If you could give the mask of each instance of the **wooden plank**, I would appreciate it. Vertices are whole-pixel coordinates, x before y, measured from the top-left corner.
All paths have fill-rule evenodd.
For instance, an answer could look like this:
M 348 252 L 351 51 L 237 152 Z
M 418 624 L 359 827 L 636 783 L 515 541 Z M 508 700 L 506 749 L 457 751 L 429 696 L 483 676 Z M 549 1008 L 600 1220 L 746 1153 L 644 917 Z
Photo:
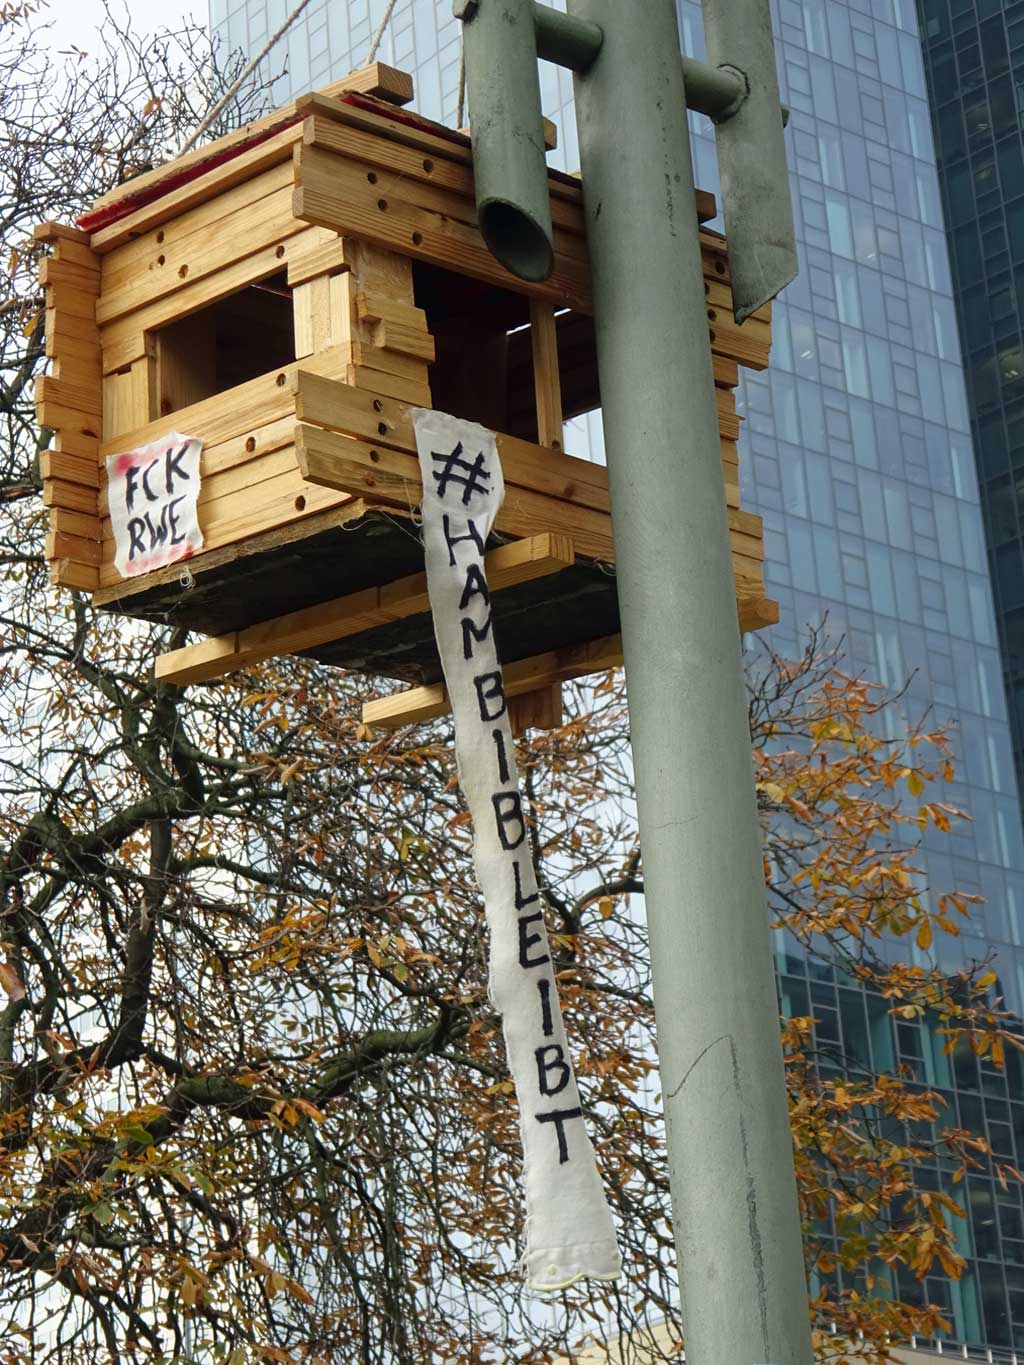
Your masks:
M 48 449 L 41 452 L 40 459 L 40 473 L 44 481 L 55 480 L 79 485 L 95 490 L 99 488 L 99 466 L 95 459 L 88 459 L 53 449 Z
M 341 273 L 350 269 L 351 262 L 346 240 L 325 228 L 312 225 L 298 247 L 293 246 L 287 269 L 287 281 L 290 286 L 297 286 L 321 275 Z
M 193 573 L 203 556 L 209 551 L 254 540 L 265 532 L 284 530 L 317 513 L 339 508 L 353 500 L 346 493 L 307 484 L 296 470 L 258 486 L 256 498 L 238 497 L 219 499 L 212 506 L 217 518 L 211 521 L 208 516 L 204 526 L 204 550 L 188 563 Z M 113 564 L 114 550 L 113 540 L 105 531 L 102 546 L 100 587 L 112 587 L 123 582 Z M 254 553 L 250 545 L 244 553 Z
M 72 590 L 94 593 L 99 585 L 99 572 L 96 566 L 83 564 L 65 558 L 51 561 L 49 567 L 50 583 Z
M 547 117 L 542 116 L 542 133 L 545 152 L 556 150 L 558 145 L 557 125 Z M 468 137 L 472 140 L 472 133 L 471 126 L 467 125 L 457 129 L 461 134 Z
M 181 685 L 210 679 L 277 655 L 299 652 L 358 633 L 371 627 L 430 611 L 425 574 L 415 574 L 388 584 L 323 602 L 253 626 L 158 656 L 155 665 L 156 677 Z M 542 535 L 494 549 L 484 558 L 490 591 L 494 592 L 553 573 L 574 563 L 573 543 L 564 537 Z
M 505 665 L 502 670 L 505 696 L 509 699 L 574 678 L 615 667 L 622 663 L 621 635 L 615 635 L 569 648 L 553 651 Z M 362 723 L 376 728 L 391 729 L 439 717 L 449 710 L 447 692 L 442 683 L 405 690 L 396 694 L 365 703 L 362 710 Z
M 414 87 L 412 75 L 380 62 L 374 62 L 345 78 L 346 88 L 360 91 L 398 106 L 404 106 L 414 99 Z
M 72 455 L 89 461 L 98 467 L 100 441 L 98 430 L 94 433 L 73 430 L 67 427 L 56 429 L 51 448 L 61 454 Z
M 718 275 L 705 270 L 705 277 L 704 281 L 705 293 L 709 306 L 732 314 L 734 306 L 731 286 Z M 768 302 L 755 311 L 742 325 L 745 329 L 751 323 L 770 329 L 772 313 L 772 303 Z M 712 260 L 718 259 L 712 254 Z
M 82 391 L 89 391 L 96 395 L 95 399 L 89 401 L 89 407 L 94 402 L 99 403 L 102 377 L 98 347 L 94 356 L 84 359 L 63 352 L 52 360 L 50 377 L 62 385 L 67 385 Z
M 38 275 L 41 286 L 48 287 L 63 284 L 98 296 L 100 289 L 100 276 L 95 269 L 70 262 L 59 260 L 52 256 L 41 259 Z
M 472 225 L 477 223 L 472 160 L 455 160 L 443 152 L 425 158 L 421 152 L 386 141 L 377 133 L 369 133 L 333 118 L 314 116 L 307 120 L 303 130 L 303 142 L 360 163 L 358 174 L 373 176 L 378 191 L 385 194 L 400 180 L 416 182 L 418 189 L 409 192 L 414 202 Z M 584 239 L 586 234 L 581 198 L 577 195 L 570 199 L 551 193 L 552 225 Z
M 272 244 L 198 280 L 189 282 L 173 293 L 152 301 L 133 312 L 103 325 L 100 331 L 104 370 L 109 373 L 145 354 L 145 334 L 202 308 L 206 308 L 222 299 L 281 271 L 287 262 L 288 253 L 294 243 L 301 241 L 301 233 L 279 244 Z M 278 256 L 279 245 L 284 247 L 284 256 Z
M 573 679 L 620 666 L 622 662 L 621 635 L 614 635 L 579 646 L 553 651 L 505 665 L 502 670 L 505 697 L 509 701 Z M 375 728 L 389 730 L 437 718 L 451 710 L 447 692 L 442 683 L 405 690 L 364 704 L 362 711 L 362 723 Z M 778 604 L 761 596 L 737 599 L 738 623 L 741 631 L 751 631 L 778 622 Z
M 419 464 L 415 457 L 304 424 L 296 427 L 296 446 L 301 474 L 310 482 L 347 491 L 372 503 L 380 503 L 410 512 L 420 503 L 421 491 Z M 609 514 L 509 484 L 502 508 L 496 513 L 495 530 L 516 537 L 532 536 L 546 531 L 570 535 L 580 555 L 608 562 L 615 560 Z
M 97 274 L 100 269 L 100 258 L 81 238 L 86 235 L 81 234 L 77 239 L 60 237 L 54 242 L 52 259 L 63 264 L 68 263 Z
M 46 536 L 45 547 L 46 558 L 50 560 L 68 560 L 78 564 L 87 565 L 95 568 L 99 566 L 101 561 L 101 547 L 99 542 L 94 539 L 51 532 Z
M 45 507 L 70 509 L 79 514 L 85 514 L 97 521 L 97 539 L 99 510 L 97 487 L 53 478 L 44 481 L 43 496 L 43 503 Z M 75 534 L 89 534 L 80 528 Z M 51 528 L 56 529 L 55 524 L 51 521 Z
M 104 377 L 102 384 L 102 432 L 104 442 L 119 441 L 123 450 L 133 448 L 125 439 L 127 434 L 144 426 L 152 416 L 152 386 L 151 363 L 146 356 L 133 362 L 127 369 Z
M 305 117 L 321 115 L 329 120 L 371 133 L 378 138 L 418 152 L 472 166 L 471 138 L 467 134 L 448 129 L 421 118 L 415 123 L 392 120 L 364 106 L 344 103 L 325 90 L 301 95 L 296 102 L 296 107 Z M 549 187 L 551 195 L 582 204 L 582 192 L 578 177 L 549 168 Z
M 206 444 L 213 445 L 239 435 L 244 436 L 294 411 L 291 385 L 300 365 L 295 362 L 279 370 L 272 370 L 224 393 L 215 395 L 176 413 L 162 416 L 117 438 L 103 443 L 100 452 L 103 457 L 146 444 L 176 430 L 200 437 Z M 335 349 L 304 359 L 301 364 L 304 371 L 331 378 L 344 378 L 346 366 Z
M 324 274 L 293 287 L 293 305 L 296 359 L 300 359 L 333 346 L 352 344 L 352 321 L 351 286 L 348 274 Z
M 244 152 L 260 150 L 252 143 L 259 138 L 268 138 L 296 120 L 299 110 L 294 101 L 209 143 L 203 145 L 121 185 L 101 196 L 92 206 L 90 213 L 127 204 L 160 191 L 161 186 L 180 178 L 183 173 L 191 172 L 206 177 L 226 157 L 234 155 L 236 162 Z M 394 72 L 386 81 L 394 93 L 395 78 L 402 74 L 375 62 L 369 66 L 355 71 L 325 87 L 324 94 L 331 97 L 350 91 L 361 91 L 373 95 L 380 89 L 383 71 Z
M 727 388 L 734 388 L 739 384 L 738 364 L 724 356 L 712 353 L 712 364 L 715 384 Z
M 149 268 L 133 266 L 118 274 L 116 283 L 108 283 L 105 275 L 102 295 L 96 306 L 96 319 L 100 326 L 180 291 L 185 280 L 195 283 L 267 248 L 274 248 L 276 259 L 283 261 L 286 254 L 285 241 L 303 231 L 305 224 L 296 221 L 291 212 L 291 190 L 284 188 L 269 195 L 253 208 L 246 206 L 159 252 Z
M 56 243 L 60 240 L 87 245 L 89 240 L 88 234 L 75 226 L 62 224 L 52 220 L 47 220 L 33 227 L 33 238 L 36 242 L 49 243 Z
M 416 406 L 430 407 L 432 403 L 430 388 L 426 383 L 391 374 L 367 364 L 356 366 L 349 366 L 346 378 L 349 386 L 376 396 L 393 399 Z M 371 359 L 374 352 L 367 352 Z
M 48 402 L 44 404 L 37 404 L 37 420 L 41 426 L 58 432 L 61 438 L 61 449 L 83 453 L 89 453 L 82 446 L 82 437 L 87 442 L 96 442 L 100 435 L 100 421 L 98 415 L 81 413 L 78 409 L 67 408 L 54 402 Z M 75 443 L 65 445 L 65 441 Z
M 484 243 L 478 229 L 410 203 L 395 188 L 384 195 L 361 179 L 344 173 L 345 161 L 318 148 L 299 144 L 296 149 L 296 188 L 292 199 L 295 217 L 365 240 L 406 255 L 528 295 L 539 297 L 587 312 L 591 309 L 588 269 L 583 261 L 556 251 L 554 271 L 547 281 L 536 283 L 519 280 L 497 262 Z
M 562 725 L 564 717 L 563 713 L 562 682 L 556 682 L 546 687 L 509 699 L 507 703 L 510 726 L 514 738 L 520 738 L 530 729 L 552 730 Z
M 204 311 L 186 317 L 155 334 L 155 414 L 166 415 L 197 403 L 210 394 L 210 387 L 216 387 L 216 334 L 214 317 Z
M 65 283 L 56 283 L 45 287 L 45 305 L 47 310 L 52 309 L 69 317 L 79 318 L 90 324 L 95 324 L 96 316 L 97 294 Z
M 300 366 L 293 384 L 296 416 L 300 421 L 415 454 L 416 443 L 410 407 L 405 403 L 362 392 L 310 373 Z M 610 508 L 605 467 L 499 433 L 496 438 L 506 481 L 558 498 L 572 498 L 582 505 L 606 513 Z
M 304 540 L 338 528 L 365 515 L 368 509 L 359 500 L 340 500 L 339 504 L 298 520 L 292 519 L 252 537 L 243 545 L 233 541 L 215 548 L 207 547 L 190 561 L 190 568 L 197 577 L 237 564 L 252 554 L 271 552 L 285 545 L 296 545 Z M 95 600 L 97 606 L 118 608 L 121 603 L 124 610 L 131 613 L 131 599 L 149 593 L 153 587 L 177 584 L 181 574 L 181 564 L 174 564 L 153 571 L 141 578 L 121 579 L 111 567 L 109 573 L 110 582 L 97 590 Z
M 426 361 L 399 350 L 364 344 L 354 340 L 348 347 L 351 364 L 355 366 L 368 366 L 409 380 L 419 386 L 426 386 L 428 382 L 428 367 Z
M 770 328 L 764 323 L 752 320 L 741 325 L 736 323 L 731 313 L 710 307 L 707 311 L 709 324 L 709 337 L 712 350 L 751 369 L 762 370 L 768 367 L 770 348 Z
M 34 387 L 37 409 L 43 409 L 48 407 L 65 408 L 84 414 L 99 416 L 102 406 L 98 373 L 96 385 L 76 384 L 51 375 L 41 375 L 35 381 Z
M 365 290 L 357 290 L 355 297 L 356 313 L 359 321 L 371 324 L 382 322 L 398 323 L 406 327 L 429 331 L 429 325 L 426 312 L 420 308 L 391 297 L 369 292 Z
M 101 352 L 98 329 L 81 319 L 69 320 L 51 310 L 47 310 L 45 318 L 45 353 L 51 359 L 60 360 L 66 357 L 84 365 L 95 367 L 98 373 L 101 363 Z
M 294 122 L 276 135 L 216 167 L 212 167 L 198 178 L 185 183 L 125 214 L 114 222 L 92 233 L 90 240 L 93 250 L 103 256 L 148 232 L 155 232 L 179 216 L 207 202 L 218 198 L 275 166 L 289 163 L 293 146 L 301 139 L 302 123 Z
M 538 436 L 541 445 L 561 452 L 563 443 L 563 423 L 557 335 L 554 311 L 551 305 L 535 299 L 530 300 L 530 329 Z
M 123 287 L 143 272 L 154 272 L 160 266 L 174 274 L 187 258 L 181 251 L 190 244 L 203 243 L 205 235 L 218 224 L 240 213 L 258 214 L 269 198 L 290 184 L 289 158 L 285 157 L 279 163 L 189 210 L 182 212 L 159 227 L 151 229 L 101 257 L 104 292 Z M 158 262 L 161 255 L 166 257 L 165 262 Z
M 436 357 L 436 350 L 433 336 L 424 328 L 416 328 L 393 320 L 382 320 L 371 325 L 371 339 L 374 346 L 383 350 L 394 352 L 427 363 L 433 363 Z
M 101 525 L 97 510 L 97 505 L 94 494 L 92 503 L 86 505 L 87 510 L 74 510 L 59 506 L 50 506 L 49 529 L 58 535 L 76 536 L 99 543 L 101 536 Z

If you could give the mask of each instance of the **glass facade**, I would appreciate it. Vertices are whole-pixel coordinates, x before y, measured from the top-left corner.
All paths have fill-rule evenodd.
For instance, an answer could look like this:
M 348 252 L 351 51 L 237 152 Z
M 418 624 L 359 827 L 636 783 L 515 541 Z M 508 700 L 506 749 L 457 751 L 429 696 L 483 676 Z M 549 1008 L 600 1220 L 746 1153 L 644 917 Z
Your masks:
M 944 213 L 949 235 L 953 289 L 959 321 L 998 627 L 1001 639 L 1018 780 L 1024 784 L 1024 443 L 1024 349 L 1021 302 L 1024 297 L 1024 145 L 1020 123 L 1024 102 L 1024 4 L 988 0 L 918 0 Z
M 954 727 L 959 780 L 949 797 L 974 817 L 924 850 L 931 885 L 985 895 L 969 935 L 945 948 L 951 966 L 998 947 L 1001 986 L 1011 1009 L 1024 1011 L 1024 847 L 923 63 L 914 0 L 779 0 L 775 15 L 782 98 L 791 110 L 788 138 L 802 273 L 775 308 L 772 369 L 761 375 L 746 374 L 740 396 L 746 421 L 741 446 L 743 504 L 764 516 L 768 591 L 780 601 L 782 622 L 771 643 L 782 652 L 796 651 L 803 628 L 828 614 L 830 635 L 846 637 L 847 668 L 891 688 L 907 686 L 893 724 L 930 714 Z M 780 946 L 778 964 L 785 1007 L 818 1015 L 820 1028 L 853 1051 L 867 1046 L 880 1066 L 900 1059 L 945 1092 L 962 1121 L 989 1133 L 995 1148 L 1024 1167 L 1024 1093 L 1015 1058 L 1008 1076 L 978 1066 L 973 1056 L 953 1066 L 916 1027 L 893 1026 L 882 1004 Z M 901 1281 L 900 1292 L 948 1304 L 957 1340 L 1024 1349 L 1024 1207 L 1019 1190 L 1004 1190 L 984 1175 L 969 1190 L 970 1225 L 962 1236 L 971 1269 L 960 1283 Z M 284 71 L 273 90 L 276 103 L 363 64 L 387 0 L 314 0 L 269 61 Z M 416 75 L 417 109 L 453 125 L 458 97 L 460 34 L 448 0 L 398 0 L 379 58 Z M 289 0 L 211 0 L 213 29 L 228 46 L 257 51 L 292 8 Z M 559 125 L 560 147 L 551 160 L 569 170 L 578 165 L 569 73 L 541 64 L 543 111 Z M 693 119 L 696 181 L 717 190 L 712 130 L 706 119 Z M 684 49 L 704 57 L 700 7 L 692 0 L 678 0 Z M 942 1184 L 946 1174 L 936 1169 L 921 1178 Z

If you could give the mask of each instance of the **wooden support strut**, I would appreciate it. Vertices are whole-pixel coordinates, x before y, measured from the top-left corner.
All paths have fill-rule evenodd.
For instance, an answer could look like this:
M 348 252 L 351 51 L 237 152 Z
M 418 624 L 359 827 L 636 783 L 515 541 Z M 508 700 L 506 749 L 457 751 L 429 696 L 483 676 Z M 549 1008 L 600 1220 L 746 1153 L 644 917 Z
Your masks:
M 208 681 L 274 656 L 305 651 L 386 624 L 430 611 L 425 573 L 418 573 L 387 584 L 319 603 L 253 626 L 157 656 L 154 673 L 163 681 L 180 685 Z M 576 558 L 572 541 L 567 536 L 545 533 L 496 548 L 484 557 L 490 591 L 495 592 L 571 567 Z
M 620 666 L 623 661 L 621 635 L 616 635 L 517 661 L 503 667 L 504 691 L 514 718 L 517 713 L 517 702 L 525 696 L 542 695 L 548 688 L 559 688 L 563 682 Z M 448 695 L 442 683 L 403 690 L 363 705 L 362 722 L 371 728 L 394 729 L 440 717 L 450 710 Z M 740 597 L 737 602 L 740 630 L 748 631 L 778 623 L 778 603 L 757 596 L 748 598 Z M 558 720 L 550 722 L 526 720 L 527 725 L 537 723 L 543 728 L 551 728 Z

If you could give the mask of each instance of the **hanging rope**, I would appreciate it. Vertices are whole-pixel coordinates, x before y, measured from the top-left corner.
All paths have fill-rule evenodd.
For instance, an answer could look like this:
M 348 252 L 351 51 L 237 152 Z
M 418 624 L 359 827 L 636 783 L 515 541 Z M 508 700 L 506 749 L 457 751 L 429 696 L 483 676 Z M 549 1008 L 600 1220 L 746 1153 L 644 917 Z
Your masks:
M 465 119 L 466 72 L 464 43 L 460 40 L 460 58 L 456 120 L 455 128 L 460 129 L 464 127 Z
M 187 140 L 180 147 L 177 155 L 181 155 L 191 149 L 219 115 L 235 97 L 243 84 L 307 7 L 311 0 L 300 0 L 300 2 L 270 38 L 254 59 L 247 65 L 239 76 Z M 394 0 L 390 0 L 393 9 Z
M 367 66 L 374 62 L 388 24 L 396 6 L 397 0 L 388 0 L 384 14 L 372 38 L 370 47 L 366 61 Z

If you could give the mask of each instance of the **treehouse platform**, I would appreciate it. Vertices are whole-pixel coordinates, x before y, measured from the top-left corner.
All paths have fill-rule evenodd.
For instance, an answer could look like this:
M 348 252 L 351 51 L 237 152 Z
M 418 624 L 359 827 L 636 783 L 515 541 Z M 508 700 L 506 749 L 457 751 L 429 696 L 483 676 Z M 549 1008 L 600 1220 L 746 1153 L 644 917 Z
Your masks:
M 613 540 L 605 469 L 565 452 L 566 422 L 600 406 L 580 178 L 549 171 L 556 265 L 549 279 L 533 285 L 510 275 L 488 252 L 476 224 L 470 137 L 409 112 L 413 82 L 404 74 L 377 63 L 113 190 L 73 226 L 41 224 L 49 373 L 37 382 L 38 418 L 55 435 L 41 458 L 51 577 L 114 613 L 181 627 L 205 637 L 159 658 L 157 672 L 177 684 L 204 682 L 275 655 L 292 653 L 414 685 L 366 706 L 367 723 L 391 727 L 445 711 L 416 517 L 421 487 L 410 410 L 432 406 L 496 430 L 507 490 L 487 558 L 498 641 L 520 724 L 557 724 L 560 682 L 620 662 Z M 733 320 L 726 240 L 702 228 L 701 243 L 739 626 L 748 632 L 778 619 L 764 589 L 762 521 L 739 506 L 735 390 L 740 365 L 760 370 L 768 364 L 771 320 L 767 307 L 739 327 Z M 201 440 L 197 514 L 203 545 L 186 559 L 127 578 L 117 566 L 106 462 L 175 433 Z M 700 221 L 714 217 L 714 201 L 698 192 Z

